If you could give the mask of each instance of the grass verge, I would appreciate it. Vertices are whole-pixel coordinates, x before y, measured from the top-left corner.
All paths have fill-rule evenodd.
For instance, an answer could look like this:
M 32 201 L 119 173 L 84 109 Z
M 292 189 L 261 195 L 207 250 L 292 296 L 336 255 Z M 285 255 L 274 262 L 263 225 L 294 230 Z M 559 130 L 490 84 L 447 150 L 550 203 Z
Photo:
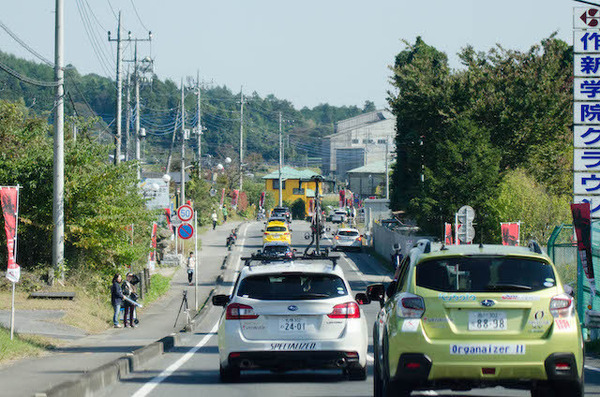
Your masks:
M 10 361 L 19 359 L 25 357 L 38 356 L 42 354 L 46 351 L 54 348 L 59 344 L 52 339 L 39 336 L 14 334 L 14 338 L 11 342 L 10 337 L 10 330 L 0 326 L 0 364 L 4 364 Z
M 144 298 L 144 305 L 147 305 L 155 301 L 168 292 L 170 288 L 170 283 L 174 273 L 170 276 L 165 276 L 159 273 L 152 275 L 149 289 Z

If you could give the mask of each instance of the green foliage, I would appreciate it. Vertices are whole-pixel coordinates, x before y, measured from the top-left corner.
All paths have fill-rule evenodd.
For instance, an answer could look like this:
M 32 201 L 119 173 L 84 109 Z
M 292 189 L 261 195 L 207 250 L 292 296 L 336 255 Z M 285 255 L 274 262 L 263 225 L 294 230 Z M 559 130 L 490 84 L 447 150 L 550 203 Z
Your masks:
M 153 275 L 152 274 L 151 279 L 150 286 L 147 293 L 144 298 L 144 304 L 148 305 L 167 293 L 170 288 L 170 285 L 172 277 L 163 276 L 159 273 L 157 273 Z
M 500 184 L 499 195 L 492 201 L 491 205 L 497 218 L 497 225 L 502 221 L 521 221 L 521 240 L 524 244 L 531 239 L 544 243 L 548 240 L 555 225 L 562 223 L 568 223 L 571 217 L 568 196 L 559 196 L 551 194 L 546 188 L 521 169 L 508 171 L 504 176 Z M 496 234 L 499 238 L 499 225 Z
M 212 213 L 218 206 L 221 195 L 221 189 L 215 188 L 217 192 L 213 198 L 209 194 L 212 184 L 205 180 L 198 179 L 197 174 L 194 174 L 191 181 L 186 184 L 186 196 L 194 203 L 194 207 L 197 215 L 198 226 L 208 225 L 212 223 L 211 218 Z
M 306 217 L 306 209 L 305 205 L 306 205 L 304 200 L 300 198 L 296 200 L 291 204 L 290 211 L 293 219 L 304 220 Z
M 396 151 L 397 159 L 392 175 L 391 204 L 394 210 L 406 210 L 426 232 L 439 236 L 443 222 L 452 221 L 459 207 L 466 204 L 473 206 L 477 212 L 477 232 L 486 240 L 499 238 L 499 222 L 530 218 L 525 207 L 498 208 L 499 200 L 510 194 L 509 187 L 501 183 L 503 172 L 513 182 L 512 170 L 521 169 L 533 179 L 522 183 L 540 187 L 546 194 L 542 208 L 553 213 L 546 216 L 548 223 L 563 218 L 565 201 L 561 196 L 571 191 L 571 96 L 572 52 L 566 44 L 552 36 L 523 53 L 497 47 L 485 54 L 466 47 L 459 55 L 466 68 L 454 72 L 448 68 L 446 55 L 423 42 L 420 37 L 397 55 L 392 69 L 394 92 L 389 93 L 388 101 L 397 119 Z M 537 220 L 528 226 L 527 234 L 537 238 L 547 236 L 549 224 Z M 526 203 L 532 207 L 538 207 L 537 199 Z
M 108 162 L 108 148 L 88 139 L 80 139 L 76 146 L 70 139 L 65 146 L 65 258 L 69 269 L 74 270 L 83 266 L 87 269 L 96 269 L 109 274 L 122 265 L 140 266 L 148 251 L 148 239 L 152 214 L 146 210 L 145 202 L 138 192 L 135 168 L 126 163 L 116 167 Z M 5 148 L 0 156 L 0 179 L 3 185 L 21 185 L 20 197 L 19 250 L 19 263 L 26 268 L 51 263 L 52 233 L 53 142 L 48 135 L 49 128 L 45 121 L 32 116 L 29 110 L 21 104 L 0 101 L 0 140 Z M 133 243 L 127 228 L 134 224 L 134 236 Z M 5 250 L 5 244 L 0 244 L 0 250 Z M 82 130 L 86 131 L 86 125 L 82 125 Z M 2 233 L 1 240 L 6 240 Z

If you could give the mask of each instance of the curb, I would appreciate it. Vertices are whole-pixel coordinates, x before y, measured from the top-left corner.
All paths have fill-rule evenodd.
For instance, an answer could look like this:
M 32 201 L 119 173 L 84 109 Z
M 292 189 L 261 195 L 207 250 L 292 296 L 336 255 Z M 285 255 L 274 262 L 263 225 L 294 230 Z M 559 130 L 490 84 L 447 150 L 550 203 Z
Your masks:
M 127 377 L 131 373 L 141 369 L 150 361 L 177 346 L 180 341 L 180 334 L 173 333 L 145 346 L 140 348 L 127 355 L 85 373 L 77 379 L 61 383 L 43 392 L 34 393 L 34 397 L 78 397 L 82 396 L 91 397 L 104 395 L 107 388 Z M 186 327 L 185 331 L 193 331 L 196 326 L 200 324 L 209 311 L 203 310 L 211 300 L 214 293 L 224 280 L 223 272 L 216 277 L 215 285 L 191 322 L 190 328 Z M 222 262 L 221 270 L 227 269 L 230 257 L 229 251 Z

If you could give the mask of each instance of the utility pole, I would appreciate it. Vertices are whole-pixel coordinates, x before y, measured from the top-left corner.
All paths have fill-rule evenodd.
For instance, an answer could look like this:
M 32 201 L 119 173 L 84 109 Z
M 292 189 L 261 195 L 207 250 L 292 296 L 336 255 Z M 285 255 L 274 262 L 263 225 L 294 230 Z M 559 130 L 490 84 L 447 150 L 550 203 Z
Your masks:
M 199 71 L 197 71 L 196 92 L 197 90 L 197 147 L 198 169 L 198 178 L 202 180 L 201 167 L 202 169 L 201 147 L 203 130 L 202 132 L 201 111 L 201 94 L 199 76 Z
M 108 41 L 116 41 L 117 43 L 116 81 L 117 94 L 116 107 L 115 132 L 115 140 L 114 163 L 116 165 L 120 163 L 121 149 L 121 141 L 122 137 L 121 133 L 122 93 L 122 81 L 121 72 L 122 64 L 121 25 L 121 11 L 119 11 L 118 20 L 117 39 L 111 39 L 110 32 L 108 32 Z
M 152 33 L 148 31 L 148 38 L 144 39 L 133 38 L 129 35 L 127 39 L 122 41 L 134 42 L 134 60 L 125 60 L 125 62 L 132 62 L 134 66 L 133 78 L 134 82 L 135 108 L 135 124 L 134 128 L 135 140 L 135 159 L 137 163 L 137 177 L 139 181 L 141 178 L 141 145 L 140 122 L 141 117 L 140 106 L 140 69 L 138 59 L 138 42 L 150 42 L 152 39 Z M 130 102 L 129 81 L 128 79 L 128 88 L 127 93 L 128 107 Z M 141 61 L 144 63 L 149 62 L 152 66 L 152 60 L 146 61 L 147 58 Z M 127 133 L 129 130 L 129 121 L 127 127 Z M 147 72 L 147 68 L 143 70 Z
M 135 43 L 134 56 L 134 72 L 135 94 L 135 157 L 137 164 L 137 176 L 138 182 L 141 178 L 141 147 L 140 124 L 140 84 L 138 64 L 137 47 L 138 40 L 136 39 Z
M 184 88 L 183 77 L 181 80 L 181 140 L 182 138 L 181 147 L 181 205 L 185 204 L 185 115 Z
M 131 82 L 131 76 L 128 71 L 126 82 L 126 104 L 125 136 L 125 161 L 129 161 L 129 149 L 131 144 L 130 137 L 131 112 L 131 94 L 130 90 Z
M 385 152 L 385 163 L 386 183 L 386 200 L 389 200 L 389 174 L 388 155 L 389 157 L 388 151 L 389 145 L 389 141 L 390 140 L 386 139 Z
M 280 111 L 279 114 L 279 205 L 281 208 L 282 204 L 282 176 L 283 156 L 282 135 L 282 115 Z
M 53 221 L 54 225 L 53 234 L 53 269 L 59 272 L 59 279 L 64 279 L 63 265 L 64 263 L 64 71 L 63 67 L 64 59 L 64 13 L 63 0 L 56 0 L 55 5 L 55 79 L 57 84 L 56 91 L 54 122 L 54 159 L 53 172 L 54 176 L 53 185 Z
M 177 125 L 179 110 L 178 108 L 175 114 L 175 123 L 173 129 L 172 136 L 172 140 L 167 160 L 166 170 L 166 174 L 169 174 L 171 169 L 173 151 L 175 146 L 176 135 L 177 131 L 178 123 Z
M 240 121 L 240 147 L 239 151 L 240 155 L 239 154 L 240 159 L 239 170 L 240 175 L 239 178 L 239 190 L 241 193 L 243 186 L 243 114 L 244 104 L 243 89 L 242 85 L 240 96 L 241 100 Z

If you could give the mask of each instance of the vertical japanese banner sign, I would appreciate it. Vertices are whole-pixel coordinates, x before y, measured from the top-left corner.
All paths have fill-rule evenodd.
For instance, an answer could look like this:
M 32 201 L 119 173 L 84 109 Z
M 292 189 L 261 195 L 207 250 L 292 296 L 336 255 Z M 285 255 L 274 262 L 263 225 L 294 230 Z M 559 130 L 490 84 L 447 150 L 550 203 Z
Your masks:
M 172 231 L 171 216 L 171 212 L 170 208 L 166 208 L 165 210 L 165 214 L 168 228 Z
M 18 216 L 18 187 L 0 187 L 0 197 L 5 223 L 5 229 L 7 241 L 8 255 L 8 264 L 6 276 L 11 282 L 15 283 L 19 281 L 20 277 L 20 268 L 16 261 L 17 226 Z
M 231 204 L 233 208 L 235 208 L 237 207 L 239 194 L 239 190 L 233 190 L 232 195 L 232 202 Z
M 309 215 L 314 213 L 315 209 L 315 200 L 313 199 L 309 199 Z
M 460 229 L 462 225 L 459 223 L 455 223 L 455 234 L 456 238 L 455 239 L 455 243 L 456 245 L 460 245 L 460 238 L 459 240 L 458 236 L 460 232 Z
M 259 208 L 263 208 L 264 206 L 265 196 L 265 192 L 263 192 L 265 191 L 261 192 L 261 195 L 259 201 Z
M 444 232 L 444 244 L 447 245 L 451 245 L 453 244 L 452 231 L 452 225 L 449 223 L 445 223 Z
M 340 208 L 344 207 L 345 201 L 345 193 L 343 189 L 339 191 L 339 206 Z
M 520 246 L 520 222 L 506 222 L 501 224 L 502 245 L 509 246 Z
M 590 204 L 586 202 L 584 203 L 571 204 L 572 216 L 577 239 L 578 254 L 583 268 L 589 283 L 591 292 L 590 297 L 590 302 L 596 294 L 594 270 L 592 260 L 591 227 L 591 221 Z
M 153 262 L 156 260 L 155 255 L 156 250 L 157 246 L 157 223 L 153 222 L 151 238 L 152 243 L 152 247 L 153 249 L 150 254 L 150 261 Z
M 225 190 L 225 188 L 223 188 L 222 191 L 220 203 L 220 208 L 222 208 L 224 204 Z

